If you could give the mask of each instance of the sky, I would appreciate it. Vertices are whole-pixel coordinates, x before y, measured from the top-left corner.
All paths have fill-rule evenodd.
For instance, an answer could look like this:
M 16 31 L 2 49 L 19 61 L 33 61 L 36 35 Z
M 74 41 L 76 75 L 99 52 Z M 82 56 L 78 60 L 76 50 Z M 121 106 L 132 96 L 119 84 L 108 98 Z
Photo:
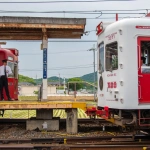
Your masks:
M 148 6 L 150 6 L 150 0 L 136 0 L 132 1 L 113 1 L 93 2 L 83 3 L 79 2 L 75 3 L 33 3 L 35 4 L 30 3 L 16 4 L 18 3 L 0 3 L 0 16 L 22 16 L 45 17 L 49 17 L 82 18 L 87 18 L 86 21 L 85 31 L 91 31 L 88 35 L 84 35 L 77 41 L 81 41 L 79 42 L 72 42 L 77 40 L 71 40 L 71 42 L 67 42 L 71 39 L 49 39 L 48 48 L 48 77 L 55 76 L 59 76 L 63 78 L 67 78 L 78 77 L 93 72 L 94 67 L 93 66 L 93 52 L 88 50 L 94 47 L 94 43 L 96 47 L 97 42 L 81 42 L 85 40 L 96 41 L 97 39 L 96 32 L 94 31 L 96 27 L 101 21 L 106 22 L 113 22 L 115 21 L 115 13 L 120 12 L 116 10 L 130 10 L 145 9 L 140 11 L 125 11 L 129 14 L 123 14 L 119 13 L 119 20 L 128 17 L 144 17 L 143 13 L 146 13 L 146 9 L 149 9 Z M 34 78 L 42 78 L 43 74 L 42 68 L 43 64 L 42 63 L 43 59 L 42 50 L 40 50 L 40 46 L 41 42 L 39 41 L 6 41 L 7 43 L 4 47 L 15 48 L 19 50 L 19 74 L 25 75 Z M 46 11 L 102 11 L 102 15 L 100 16 L 101 13 L 97 14 L 77 14 L 59 13 L 55 14 L 47 13 L 5 13 L 7 12 L 2 13 L 3 10 L 8 11 L 41 11 L 39 12 Z M 109 12 L 104 10 L 115 10 L 113 12 L 114 14 L 104 14 Z M 16 1 L 18 0 L 4 0 L 10 2 L 11 1 Z M 22 1 L 30 1 L 28 0 L 19 0 Z M 5 2 L 2 0 L 0 0 L 0 2 Z M 130 14 L 132 13 L 139 13 L 137 14 Z M 99 17 L 98 20 L 94 18 Z M 36 1 L 43 1 L 41 0 L 36 0 Z M 35 0 L 30 0 L 31 1 L 35 1 Z

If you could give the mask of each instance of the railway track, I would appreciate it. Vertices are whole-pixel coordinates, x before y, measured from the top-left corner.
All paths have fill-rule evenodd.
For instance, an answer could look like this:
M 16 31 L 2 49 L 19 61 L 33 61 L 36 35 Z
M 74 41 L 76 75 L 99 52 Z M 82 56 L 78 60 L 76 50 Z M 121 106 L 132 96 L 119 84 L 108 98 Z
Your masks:
M 42 145 L 38 144 L 40 145 L 25 144 L 21 144 L 15 145 L 16 144 L 12 145 L 3 146 L 3 145 L 1 146 L 0 144 L 0 149 L 3 150 L 17 150 L 15 149 L 20 150 L 18 149 L 23 150 L 150 150 L 150 146 L 145 146 L 148 144 L 134 145 L 120 145 L 122 144 L 118 145 L 87 145 L 89 144 L 85 145 L 51 145 L 45 144 L 47 145 Z
M 61 138 L 41 138 L 25 139 L 19 140 L 21 139 L 11 139 L 7 140 L 3 139 L 0 139 L 0 148 L 1 150 L 4 149 L 19 149 L 38 150 L 100 150 L 98 149 L 105 150 L 130 150 L 141 150 L 144 148 L 142 147 L 147 147 L 147 150 L 150 148 L 150 136 L 144 135 L 135 135 L 134 138 L 130 135 L 126 135 L 128 136 L 119 136 L 113 137 L 115 136 L 100 137 L 96 137 L 92 138 L 88 137 L 66 138 L 67 139 Z
M 81 132 L 99 131 L 103 131 L 104 130 L 110 132 L 132 132 L 134 131 L 126 130 L 124 128 L 124 130 L 120 127 L 113 124 L 109 122 L 104 119 L 91 119 L 86 118 L 82 119 L 78 119 L 78 131 Z M 4 124 L 5 127 L 7 125 L 8 126 L 24 124 L 25 125 L 27 120 L 29 119 L 12 119 L 4 118 L 0 118 L 0 124 L 1 128 Z M 66 128 L 66 119 L 61 119 L 57 117 L 52 118 L 55 119 L 60 119 L 60 130 Z M 141 130 L 137 128 L 136 130 L 138 131 Z M 35 118 L 29 118 L 32 119 L 37 119 Z M 105 129 L 102 128 L 104 127 Z M 148 132 L 149 134 L 149 129 Z
M 0 118 L 0 122 L 1 124 L 4 123 L 13 123 L 11 124 L 16 123 L 27 123 L 25 122 L 29 119 L 14 119 Z M 88 119 L 78 119 L 78 123 L 94 123 L 92 122 L 99 123 L 107 123 L 112 124 L 107 121 L 103 119 L 94 119 L 96 120 Z M 66 119 L 60 119 L 60 124 L 61 123 L 66 123 Z M 54 117 L 56 118 L 52 118 L 54 119 L 58 119 L 60 118 Z M 37 119 L 35 118 L 30 118 L 33 119 Z
M 63 138 L 59 137 L 53 138 L 40 138 L 22 139 L 0 139 L 0 144 L 11 144 L 9 143 L 18 144 L 23 144 L 27 143 L 34 144 L 55 144 L 53 143 L 62 144 L 75 144 L 80 143 L 85 144 L 89 143 L 94 144 L 100 143 L 104 144 L 103 142 L 104 142 L 108 141 L 105 144 L 108 144 L 109 141 L 109 144 L 117 142 L 137 142 L 139 143 L 147 141 L 150 142 L 150 135 L 120 135 L 118 136 L 106 136 L 88 137 L 69 137 Z

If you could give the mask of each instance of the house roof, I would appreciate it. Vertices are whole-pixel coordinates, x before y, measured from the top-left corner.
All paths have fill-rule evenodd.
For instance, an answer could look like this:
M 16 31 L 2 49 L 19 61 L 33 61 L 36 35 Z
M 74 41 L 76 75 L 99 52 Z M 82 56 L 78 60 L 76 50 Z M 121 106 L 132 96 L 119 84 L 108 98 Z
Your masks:
M 34 85 L 34 84 L 27 82 L 19 82 L 18 84 L 19 86 L 24 85 Z

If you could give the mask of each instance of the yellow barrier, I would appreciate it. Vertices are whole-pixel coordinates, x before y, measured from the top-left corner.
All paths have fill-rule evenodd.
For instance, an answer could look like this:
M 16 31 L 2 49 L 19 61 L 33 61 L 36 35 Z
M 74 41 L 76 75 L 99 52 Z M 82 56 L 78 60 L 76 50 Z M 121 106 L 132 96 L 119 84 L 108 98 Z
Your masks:
M 64 139 L 64 144 L 67 144 L 67 141 L 66 143 L 67 139 Z

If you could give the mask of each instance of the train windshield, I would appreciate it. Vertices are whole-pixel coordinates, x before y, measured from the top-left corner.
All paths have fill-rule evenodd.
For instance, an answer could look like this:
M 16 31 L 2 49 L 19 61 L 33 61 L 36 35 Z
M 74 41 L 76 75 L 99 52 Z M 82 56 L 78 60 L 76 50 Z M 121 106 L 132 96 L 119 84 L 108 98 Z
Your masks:
M 141 72 L 145 74 L 150 74 L 150 41 L 141 41 Z
M 117 70 L 118 68 L 118 46 L 117 42 L 113 42 L 115 43 L 107 44 L 106 47 L 106 71 L 108 71 Z
M 11 69 L 12 73 L 13 74 L 8 75 L 8 77 L 14 77 L 14 62 L 12 62 L 8 61 L 7 64 Z

